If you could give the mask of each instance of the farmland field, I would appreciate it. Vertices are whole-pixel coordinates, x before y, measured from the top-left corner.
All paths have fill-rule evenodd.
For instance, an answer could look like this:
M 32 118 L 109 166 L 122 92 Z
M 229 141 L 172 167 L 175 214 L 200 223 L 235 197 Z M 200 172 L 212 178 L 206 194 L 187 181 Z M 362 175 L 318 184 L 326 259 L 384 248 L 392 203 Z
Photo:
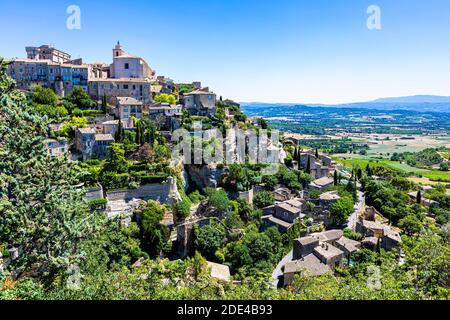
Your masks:
M 368 164 L 375 165 L 379 165 L 383 166 L 406 173 L 417 176 L 420 178 L 421 176 L 427 178 L 432 181 L 441 182 L 450 182 L 450 172 L 445 172 L 437 170 L 431 170 L 416 168 L 403 163 L 398 162 L 385 159 L 378 160 L 370 159 L 354 158 L 352 159 L 334 158 L 334 160 L 340 162 L 345 166 L 351 168 L 357 168 L 355 167 L 365 168 Z

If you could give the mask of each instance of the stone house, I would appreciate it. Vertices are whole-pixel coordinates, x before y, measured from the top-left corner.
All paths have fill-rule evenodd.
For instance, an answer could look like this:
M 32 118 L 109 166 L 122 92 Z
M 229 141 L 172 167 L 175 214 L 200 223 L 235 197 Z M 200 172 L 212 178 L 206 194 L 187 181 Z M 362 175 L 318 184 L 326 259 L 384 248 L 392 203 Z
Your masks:
M 317 160 L 316 156 L 308 152 L 301 152 L 300 155 L 300 161 L 298 165 L 303 168 L 306 169 L 308 165 L 309 160 L 310 166 L 311 175 L 317 179 L 323 178 L 324 177 L 328 177 L 330 174 L 331 158 L 326 156 L 322 156 Z
M 309 210 L 305 212 L 309 217 L 316 221 L 321 221 L 327 226 L 332 224 L 333 220 L 330 213 L 332 205 L 341 198 L 336 191 L 332 191 L 321 194 L 318 199 L 313 200 L 313 199 L 309 200 L 314 204 L 314 207 Z
M 183 96 L 183 100 L 184 108 L 188 110 L 191 114 L 200 115 L 206 116 L 215 114 L 216 110 L 216 94 L 209 91 L 209 88 L 205 87 L 207 88 L 198 89 L 189 93 L 188 93 Z
M 397 232 L 389 226 L 383 224 L 379 222 L 374 221 L 370 221 L 360 218 L 356 223 L 356 231 L 364 235 L 365 237 L 362 242 L 364 246 L 372 247 L 375 242 L 375 248 L 378 243 L 386 250 L 392 250 L 398 247 L 401 242 L 401 238 L 398 232 Z
M 262 219 L 263 223 L 263 228 L 267 228 L 271 226 L 277 226 L 280 232 L 287 232 L 294 224 L 297 220 L 305 217 L 305 215 L 301 212 L 304 211 L 305 201 L 301 199 L 293 199 L 271 206 L 267 207 L 263 209 L 263 215 Z
M 305 237 L 299 238 L 294 240 L 293 251 L 293 259 L 296 260 L 300 259 L 304 257 L 313 253 L 315 246 L 316 248 L 319 244 L 319 239 L 316 237 L 310 236 Z
M 310 254 L 297 260 L 291 261 L 287 263 L 284 267 L 283 278 L 284 282 L 284 286 L 287 286 L 291 284 L 296 274 L 303 272 L 311 276 L 318 276 L 323 275 L 327 273 L 331 273 L 332 269 L 328 265 L 321 262 L 319 258 L 317 258 L 314 254 Z
M 75 147 L 77 151 L 81 153 L 83 161 L 90 159 L 92 156 L 96 156 L 100 158 L 104 158 L 107 156 L 110 145 L 114 142 L 114 137 L 110 134 L 97 134 L 95 128 L 77 128 L 75 132 Z
M 143 102 L 144 103 L 152 103 L 151 85 L 150 80 L 146 79 L 132 78 L 109 78 L 105 79 L 92 79 L 89 81 L 88 90 L 89 95 L 95 100 L 101 100 L 106 95 L 108 103 L 113 104 L 117 102 L 117 97 L 130 97 Z
M 425 198 L 423 193 L 422 192 L 421 205 L 428 208 L 434 207 L 438 207 L 440 206 L 439 202 L 429 199 Z M 417 203 L 417 192 L 409 192 L 408 195 L 410 199 L 410 203 Z
M 143 102 L 131 97 L 117 97 L 117 102 L 116 107 L 112 109 L 116 117 L 120 119 L 128 119 L 134 117 L 140 119 L 143 117 Z
M 309 188 L 314 189 L 321 190 L 319 191 L 324 191 L 325 189 L 334 185 L 334 178 L 328 177 L 329 176 L 326 176 L 322 177 L 313 181 L 309 184 Z
M 114 137 L 110 134 L 96 134 L 95 136 L 94 153 L 96 156 L 102 159 L 107 157 L 109 151 L 109 147 L 115 142 Z
M 343 239 L 343 234 L 342 230 L 330 230 L 324 232 L 312 234 L 308 236 L 295 239 L 293 245 L 293 261 L 288 262 L 284 267 L 284 284 L 285 286 L 290 284 L 297 273 L 304 272 L 309 275 L 318 276 L 331 272 L 336 266 L 340 266 L 348 251 L 353 251 L 353 248 L 349 246 L 348 249 L 343 250 L 338 247 L 343 244 L 347 244 L 349 239 Z
M 46 139 L 45 142 L 49 151 L 50 155 L 53 157 L 61 156 L 67 153 L 68 153 L 69 149 L 68 142 L 64 139 L 60 140 L 54 139 Z

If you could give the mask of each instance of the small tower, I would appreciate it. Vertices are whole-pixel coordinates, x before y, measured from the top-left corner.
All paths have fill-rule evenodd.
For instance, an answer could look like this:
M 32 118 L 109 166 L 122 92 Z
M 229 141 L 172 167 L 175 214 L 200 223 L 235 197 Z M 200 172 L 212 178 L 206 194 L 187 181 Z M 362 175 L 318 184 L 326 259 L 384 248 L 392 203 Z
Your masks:
M 113 50 L 113 60 L 116 57 L 122 56 L 124 53 L 124 52 L 121 45 L 120 46 L 120 42 L 118 40 L 117 44 Z

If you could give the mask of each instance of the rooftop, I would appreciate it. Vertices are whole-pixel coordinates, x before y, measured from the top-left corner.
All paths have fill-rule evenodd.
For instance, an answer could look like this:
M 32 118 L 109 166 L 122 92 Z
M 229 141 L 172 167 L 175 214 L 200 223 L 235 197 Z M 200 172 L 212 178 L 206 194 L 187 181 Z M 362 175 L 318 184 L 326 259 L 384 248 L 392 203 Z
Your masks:
M 210 92 L 208 87 L 200 89 L 198 89 L 184 95 L 209 95 L 214 93 Z
M 110 134 L 96 134 L 95 136 L 95 140 L 98 141 L 114 141 L 114 139 L 112 135 Z
M 91 79 L 90 82 L 102 82 L 115 83 L 119 82 L 124 83 L 122 82 L 133 83 L 150 83 L 150 79 L 144 78 L 93 78 L 95 79 Z
M 91 128 L 88 127 L 84 128 L 78 128 L 78 131 L 82 134 L 95 134 L 96 132 L 94 128 Z
M 137 100 L 137 99 L 130 97 L 118 97 L 117 96 L 118 104 L 123 105 L 143 105 L 143 102 Z
M 319 198 L 321 200 L 330 201 L 335 200 L 339 200 L 340 198 L 337 191 L 329 191 L 331 192 L 327 192 L 320 195 Z
M 266 219 L 275 224 L 285 228 L 288 229 L 292 226 L 292 224 L 284 221 L 271 215 L 264 217 Z
M 314 233 L 310 235 L 317 238 L 322 242 L 331 242 L 336 241 L 343 237 L 343 231 L 341 230 L 329 230 L 327 231 L 322 232 L 318 233 Z
M 336 241 L 336 246 L 347 253 L 351 253 L 355 252 L 359 250 L 360 244 L 359 242 L 345 237 L 341 237 L 340 239 Z
M 327 186 L 334 183 L 334 179 L 332 178 L 326 177 L 322 177 L 322 178 L 314 180 L 311 184 L 316 186 L 323 187 Z
M 224 281 L 229 281 L 231 276 L 230 274 L 230 270 L 228 266 L 208 261 L 207 263 L 209 268 L 211 269 L 211 277 L 217 279 Z
M 306 246 L 310 244 L 316 243 L 319 240 L 315 237 L 311 236 L 305 236 L 307 237 L 298 238 L 297 240 L 302 246 Z
M 286 264 L 284 268 L 284 273 L 296 273 L 302 271 L 304 271 L 310 275 L 319 276 L 331 271 L 330 267 L 319 260 L 314 254 L 310 254 L 299 260 L 291 261 Z
M 335 247 L 330 244 L 323 244 L 314 248 L 314 252 L 320 257 L 322 257 L 326 259 L 326 260 L 342 255 L 344 252 L 339 249 Z

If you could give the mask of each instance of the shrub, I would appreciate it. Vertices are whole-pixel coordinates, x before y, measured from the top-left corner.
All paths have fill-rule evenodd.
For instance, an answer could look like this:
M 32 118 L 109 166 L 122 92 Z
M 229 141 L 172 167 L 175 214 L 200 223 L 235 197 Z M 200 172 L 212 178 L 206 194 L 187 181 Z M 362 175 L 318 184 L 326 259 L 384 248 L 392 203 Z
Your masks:
M 174 205 L 175 212 L 178 218 L 187 218 L 190 214 L 192 203 L 188 197 L 183 197 L 182 201 L 181 201 Z
M 95 210 L 104 209 L 106 207 L 107 201 L 106 199 L 100 198 L 101 199 L 96 199 L 91 201 L 88 203 L 91 210 Z

